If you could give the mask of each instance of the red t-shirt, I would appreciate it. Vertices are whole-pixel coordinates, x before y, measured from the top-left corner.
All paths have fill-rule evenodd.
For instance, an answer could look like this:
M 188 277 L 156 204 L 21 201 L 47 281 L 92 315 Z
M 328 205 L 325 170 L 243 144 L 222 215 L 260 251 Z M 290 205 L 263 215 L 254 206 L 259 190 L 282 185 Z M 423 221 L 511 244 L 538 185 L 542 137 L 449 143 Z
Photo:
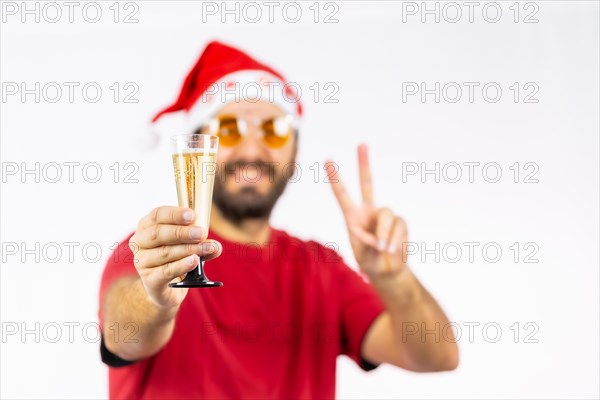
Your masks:
M 223 244 L 223 255 L 205 263 L 205 270 L 210 279 L 223 282 L 225 286 L 217 288 L 190 289 L 178 312 L 172 338 L 155 356 L 123 366 L 109 366 L 109 398 L 212 398 L 334 398 L 336 362 L 337 355 L 346 354 L 365 370 L 375 368 L 360 357 L 361 344 L 368 328 L 384 308 L 374 289 L 357 273 L 346 265 L 336 252 L 313 241 L 302 241 L 274 228 L 270 240 L 261 247 L 230 242 L 212 233 L 208 236 Z M 111 256 L 103 273 L 100 292 L 100 302 L 111 283 L 125 275 L 137 275 L 126 238 Z M 109 353 L 103 345 L 103 359 L 107 364 L 118 365 L 107 361 Z

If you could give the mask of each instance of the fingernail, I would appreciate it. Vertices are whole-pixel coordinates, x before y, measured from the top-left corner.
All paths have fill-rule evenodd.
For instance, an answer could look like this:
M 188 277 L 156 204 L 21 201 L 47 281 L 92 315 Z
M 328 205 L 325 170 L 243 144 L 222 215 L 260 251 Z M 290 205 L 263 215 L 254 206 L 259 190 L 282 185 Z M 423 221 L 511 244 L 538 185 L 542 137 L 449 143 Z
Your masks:
M 194 212 L 192 211 L 185 211 L 183 215 L 184 220 L 190 222 L 188 221 L 192 221 L 194 217 Z
M 186 264 L 191 266 L 192 265 L 195 263 L 195 255 L 191 255 L 187 257 L 186 256 L 185 262 Z
M 387 246 L 385 245 L 387 244 L 385 240 L 384 239 L 380 239 L 378 242 L 378 250 L 383 251 L 385 251 Z
M 194 227 L 191 231 L 191 235 L 192 239 L 198 239 L 202 238 L 203 231 L 202 228 L 198 227 Z
M 392 243 L 388 248 L 387 252 L 392 254 L 396 252 L 397 248 L 397 245 L 394 243 Z
M 200 250 L 204 253 L 210 253 L 215 251 L 216 250 L 216 246 L 214 243 L 210 242 L 205 242 L 200 244 Z

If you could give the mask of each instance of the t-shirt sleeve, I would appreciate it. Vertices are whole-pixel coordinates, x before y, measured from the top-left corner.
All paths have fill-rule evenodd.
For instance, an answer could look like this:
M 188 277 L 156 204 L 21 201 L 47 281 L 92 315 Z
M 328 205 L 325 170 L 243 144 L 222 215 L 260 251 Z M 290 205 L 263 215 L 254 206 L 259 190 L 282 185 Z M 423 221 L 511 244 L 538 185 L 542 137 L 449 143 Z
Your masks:
M 119 279 L 126 276 L 138 276 L 137 271 L 133 263 L 134 255 L 129 247 L 128 243 L 133 233 L 131 233 L 121 242 L 117 246 L 113 251 L 108 260 L 102 275 L 99 293 L 99 303 L 98 314 L 100 330 L 103 332 L 104 322 L 103 308 L 104 300 L 106 294 L 112 284 Z M 117 367 L 127 365 L 131 363 L 120 359 L 109 351 L 104 344 L 104 338 L 102 337 L 100 349 L 102 361 L 109 366 Z
M 386 309 L 372 285 L 358 272 L 352 269 L 340 258 L 336 270 L 338 286 L 340 326 L 342 353 L 348 356 L 353 360 L 364 370 L 369 371 L 379 366 L 370 363 L 363 358 L 361 352 L 363 341 L 368 330 L 377 317 Z

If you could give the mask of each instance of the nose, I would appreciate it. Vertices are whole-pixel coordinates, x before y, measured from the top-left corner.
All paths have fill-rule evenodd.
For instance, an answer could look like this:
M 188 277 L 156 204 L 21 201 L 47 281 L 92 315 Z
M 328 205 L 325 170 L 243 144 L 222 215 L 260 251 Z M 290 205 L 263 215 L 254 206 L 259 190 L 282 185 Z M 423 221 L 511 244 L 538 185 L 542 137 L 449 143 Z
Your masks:
M 236 151 L 236 156 L 240 159 L 249 161 L 260 160 L 265 160 L 267 155 L 266 150 L 262 143 L 262 134 L 259 127 L 252 123 L 248 123 L 248 131 L 243 140 L 235 149 Z

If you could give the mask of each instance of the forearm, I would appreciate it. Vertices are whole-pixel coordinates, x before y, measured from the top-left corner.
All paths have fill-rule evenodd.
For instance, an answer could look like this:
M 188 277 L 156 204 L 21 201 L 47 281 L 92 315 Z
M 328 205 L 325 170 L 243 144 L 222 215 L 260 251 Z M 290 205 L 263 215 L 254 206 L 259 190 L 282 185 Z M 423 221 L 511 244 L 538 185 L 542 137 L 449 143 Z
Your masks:
M 390 316 L 392 333 L 396 347 L 396 354 L 402 359 L 401 364 L 409 366 L 411 370 L 423 371 L 447 370 L 456 368 L 458 361 L 458 351 L 453 330 L 448 326 L 449 322 L 446 316 L 435 300 L 420 283 L 407 266 L 403 271 L 394 276 L 382 276 L 371 281 L 378 292 Z
M 173 332 L 175 318 L 178 307 L 162 308 L 150 301 L 140 279 L 135 277 L 120 278 L 107 293 L 104 304 L 104 321 L 103 334 L 106 347 L 113 353 L 123 359 L 131 361 L 148 357 L 158 352 L 169 340 Z

